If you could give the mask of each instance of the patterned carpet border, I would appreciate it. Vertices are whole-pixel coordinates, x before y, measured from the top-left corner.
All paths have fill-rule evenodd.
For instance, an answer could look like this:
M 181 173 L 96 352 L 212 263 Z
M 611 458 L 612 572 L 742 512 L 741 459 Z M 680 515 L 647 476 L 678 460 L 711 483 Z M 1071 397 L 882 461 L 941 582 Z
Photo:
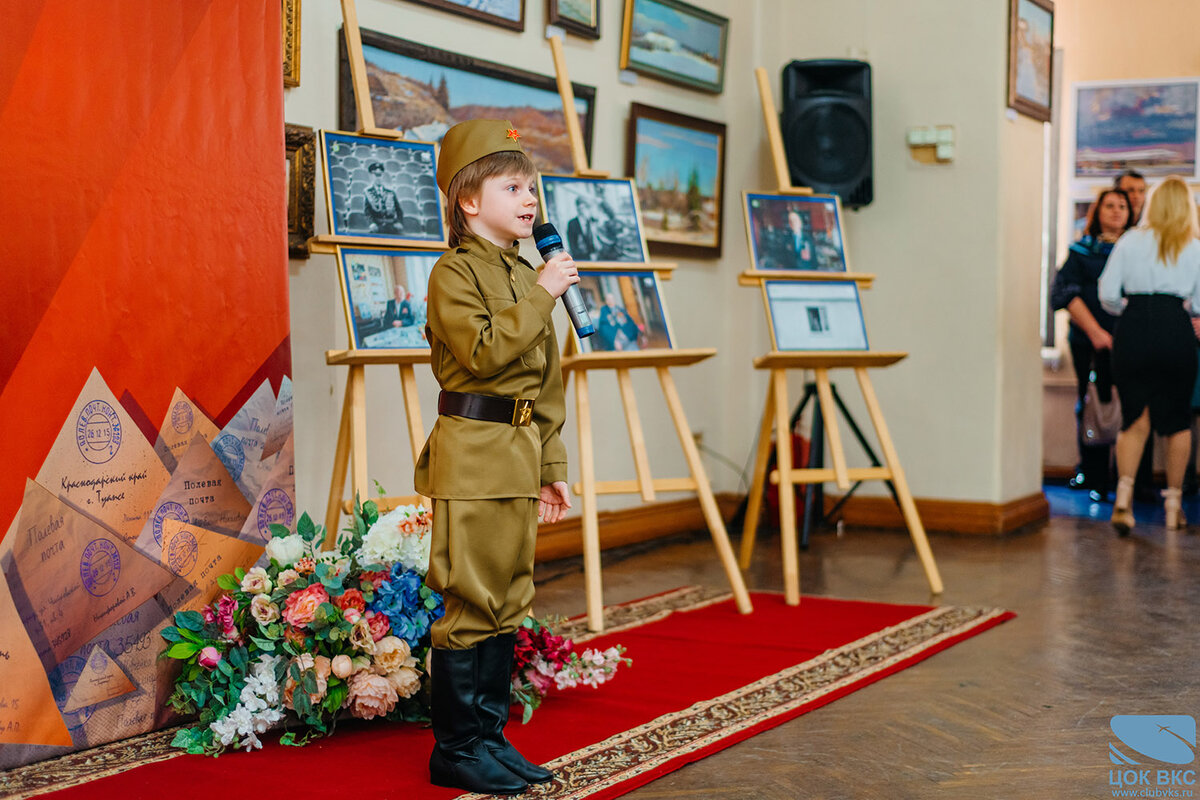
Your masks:
M 579 800 L 586 797 L 619 795 L 683 765 L 800 715 L 805 710 L 836 698 L 856 685 L 868 683 L 970 635 L 1013 617 L 1012 612 L 994 608 L 952 606 L 937 608 L 725 694 L 659 718 L 562 757 L 548 764 L 559 776 L 554 783 L 532 786 L 522 797 L 558 800 Z M 698 601 L 700 606 L 722 601 L 730 597 L 702 598 L 689 594 L 667 598 L 651 598 L 644 609 L 656 619 L 694 606 L 672 604 L 684 600 Z M 469 800 L 483 795 L 465 794 L 455 800 Z
M 0 772 L 0 797 L 10 800 L 20 800 L 76 786 L 141 766 L 185 755 L 184 751 L 170 746 L 177 728 L 170 728 Z M 570 619 L 560 626 L 559 633 L 580 642 L 661 619 L 678 610 L 689 610 L 724 601 L 728 594 L 712 588 L 688 586 L 626 604 L 610 606 L 604 609 L 606 630 L 601 634 L 587 631 L 585 616 Z
M 531 787 L 522 797 L 558 800 L 575 800 L 600 794 L 614 796 L 678 767 L 668 767 L 674 761 L 690 762 L 782 722 L 847 691 L 856 684 L 865 683 L 1013 616 L 1003 609 L 952 606 L 937 608 L 718 697 L 705 700 L 556 759 L 550 765 L 560 776 L 554 783 Z M 0 797 L 19 800 L 71 787 L 185 754 L 169 745 L 177 728 L 172 728 L 0 772 Z M 728 592 L 692 586 L 604 609 L 605 629 L 601 635 L 587 631 L 585 617 L 574 618 L 561 625 L 561 633 L 579 642 L 657 621 L 677 612 L 690 611 L 726 601 L 732 596 Z M 456 800 L 482 797 L 467 793 Z M 609 793 L 629 781 L 632 785 Z

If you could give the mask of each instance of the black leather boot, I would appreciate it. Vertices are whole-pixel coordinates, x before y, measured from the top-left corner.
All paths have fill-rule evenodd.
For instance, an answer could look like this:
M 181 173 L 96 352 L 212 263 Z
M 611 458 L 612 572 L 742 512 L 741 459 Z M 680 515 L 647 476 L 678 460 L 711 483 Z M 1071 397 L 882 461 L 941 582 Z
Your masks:
M 528 788 L 527 782 L 501 765 L 484 746 L 476 706 L 478 690 L 477 671 L 477 652 L 476 648 L 452 650 L 434 648 L 431 660 L 431 721 L 436 743 L 429 762 L 431 781 L 434 785 L 456 788 L 483 794 L 518 794 Z
M 477 644 L 479 681 L 476 702 L 476 708 L 481 727 L 481 734 L 485 747 L 500 764 L 519 777 L 531 783 L 545 783 L 554 780 L 554 773 L 529 761 L 508 742 L 503 733 L 509 714 L 512 664 L 515 645 L 515 633 L 497 635 Z

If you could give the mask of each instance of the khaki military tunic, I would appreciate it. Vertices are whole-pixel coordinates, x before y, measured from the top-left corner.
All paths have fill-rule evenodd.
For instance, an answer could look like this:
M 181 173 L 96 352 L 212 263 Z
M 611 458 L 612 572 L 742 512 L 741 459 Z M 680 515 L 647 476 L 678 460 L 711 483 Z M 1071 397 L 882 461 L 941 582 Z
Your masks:
M 551 317 L 555 301 L 537 282 L 537 271 L 512 248 L 503 249 L 479 237 L 468 237 L 440 258 L 429 276 L 427 333 L 434 375 L 444 390 L 534 400 L 533 424 L 523 427 L 446 415 L 439 416 L 415 467 L 415 489 L 434 500 L 434 529 L 427 583 L 445 597 L 447 614 L 432 627 L 435 647 L 468 647 L 492 635 L 514 631 L 528 612 L 533 597 L 532 570 L 540 486 L 567 479 L 566 450 L 560 436 L 565 410 L 556 338 Z

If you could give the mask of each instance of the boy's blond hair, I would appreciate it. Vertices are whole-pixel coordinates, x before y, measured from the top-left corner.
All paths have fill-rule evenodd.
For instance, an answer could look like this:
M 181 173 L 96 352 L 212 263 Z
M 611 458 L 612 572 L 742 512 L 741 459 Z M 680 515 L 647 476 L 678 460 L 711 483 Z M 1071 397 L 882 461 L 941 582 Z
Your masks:
M 448 187 L 446 212 L 449 244 L 451 248 L 458 246 L 464 236 L 473 234 L 468 223 L 468 217 L 461 207 L 462 200 L 478 196 L 486 180 L 497 175 L 516 175 L 526 178 L 536 178 L 537 171 L 532 162 L 525 153 L 517 151 L 502 151 L 487 155 L 463 167 L 453 178 Z
M 1147 204 L 1145 224 L 1153 231 L 1158 244 L 1158 257 L 1166 265 L 1174 264 L 1183 250 L 1197 235 L 1197 210 L 1190 188 L 1184 180 L 1177 176 L 1168 176 L 1153 190 Z

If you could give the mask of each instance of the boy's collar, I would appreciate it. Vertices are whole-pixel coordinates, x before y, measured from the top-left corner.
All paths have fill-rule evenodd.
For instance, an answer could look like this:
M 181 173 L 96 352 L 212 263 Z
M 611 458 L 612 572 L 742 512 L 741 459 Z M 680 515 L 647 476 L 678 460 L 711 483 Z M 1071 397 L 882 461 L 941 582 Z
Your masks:
M 473 233 L 468 233 L 460 237 L 459 247 L 470 246 L 477 250 L 481 250 L 485 256 L 497 257 L 507 265 L 511 266 L 516 264 L 519 256 L 519 241 L 515 241 L 511 247 L 503 248 L 483 237 Z

